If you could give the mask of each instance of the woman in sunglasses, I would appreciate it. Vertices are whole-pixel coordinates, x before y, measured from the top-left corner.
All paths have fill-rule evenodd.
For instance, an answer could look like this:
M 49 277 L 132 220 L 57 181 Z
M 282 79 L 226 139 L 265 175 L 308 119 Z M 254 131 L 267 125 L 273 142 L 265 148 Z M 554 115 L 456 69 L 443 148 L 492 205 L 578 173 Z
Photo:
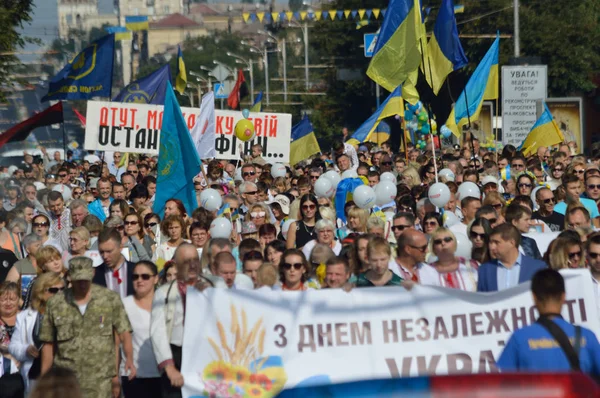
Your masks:
M 142 219 L 140 215 L 136 213 L 131 213 L 124 217 L 124 222 L 125 234 L 131 242 L 135 242 L 135 247 L 138 247 L 138 244 L 142 246 L 145 251 L 148 258 L 151 258 L 153 254 L 153 249 L 155 242 L 151 237 L 144 233 L 143 224 Z
M 299 209 L 300 220 L 291 223 L 289 228 L 286 242 L 286 246 L 288 249 L 295 248 L 301 249 L 307 243 L 317 237 L 317 233 L 315 229 L 316 222 L 320 220 L 321 217 L 318 211 L 318 202 L 316 197 L 311 194 L 305 194 L 300 198 Z
M 426 235 L 431 236 L 435 230 L 442 226 L 442 218 L 440 213 L 434 212 L 429 212 L 424 215 L 423 221 L 423 231 Z
M 291 248 L 293 249 L 287 249 L 282 256 L 279 267 L 281 286 L 281 290 L 288 291 L 303 291 L 308 289 L 305 283 L 309 277 L 311 268 L 303 252 L 300 250 Z
M 253 222 L 258 229 L 263 225 L 269 223 L 275 225 L 277 224 L 277 221 L 272 218 L 271 213 L 267 207 L 267 206 L 261 203 L 251 205 L 248 213 L 246 213 L 245 220 L 247 222 Z
M 562 184 L 562 178 L 564 175 L 565 167 L 562 163 L 558 162 L 552 165 L 550 172 L 550 178 L 548 178 L 547 182 L 549 185 L 551 190 L 556 190 L 556 188 Z
M 485 218 L 476 218 L 471 224 L 469 231 L 469 238 L 472 244 L 471 258 L 482 264 L 488 262 L 490 259 L 488 248 L 488 239 L 492 231 L 492 228 L 489 221 Z
M 403 279 L 391 271 L 388 266 L 392 256 L 391 248 L 387 241 L 380 237 L 373 237 L 368 243 L 366 253 L 369 266 L 369 270 L 358 275 L 356 283 L 356 287 L 398 286 L 400 285 Z
M 583 249 L 583 245 L 581 241 L 572 237 L 566 236 L 560 236 L 552 242 L 548 250 L 550 254 L 548 256 L 548 263 L 551 268 L 556 270 L 565 269 L 570 269 L 585 268 L 585 258 Z
M 528 173 L 523 173 L 518 176 L 516 181 L 517 185 L 518 195 L 530 196 L 536 184 L 535 178 Z
M 420 276 L 420 282 L 424 285 L 430 285 L 439 286 L 475 292 L 477 291 L 477 283 L 478 275 L 477 271 L 478 263 L 474 260 L 467 260 L 461 257 L 457 257 L 455 253 L 457 249 L 457 242 L 455 236 L 449 229 L 443 227 L 436 230 L 431 237 L 429 244 L 432 252 L 438 259 L 430 265 L 438 272 L 423 272 Z
M 160 241 L 160 224 L 161 220 L 159 215 L 154 213 L 150 213 L 144 217 L 144 229 L 147 235 L 156 242 Z
M 50 238 L 49 232 L 50 228 L 50 220 L 46 215 L 42 214 L 38 214 L 33 218 L 32 223 L 32 232 L 40 237 L 42 242 L 42 246 L 52 246 L 56 248 L 61 251 L 63 250 L 60 244 L 57 240 Z
M 150 339 L 150 326 L 152 303 L 156 286 L 158 282 L 158 270 L 154 263 L 147 261 L 140 261 L 134 265 L 132 275 L 134 294 L 126 297 L 123 301 L 124 307 L 131 324 L 132 330 L 133 362 L 137 370 L 136 377 L 132 381 L 128 378 L 124 368 L 125 358 L 122 358 L 120 373 L 125 398 L 146 397 L 161 398 L 161 390 L 160 374 Z
M 25 309 L 17 315 L 15 327 L 8 349 L 10 353 L 15 359 L 21 363 L 20 372 L 24 382 L 27 393 L 33 386 L 33 382 L 39 377 L 41 368 L 40 351 L 43 344 L 39 338 L 39 334 L 43 316 L 44 316 L 48 300 L 64 289 L 65 285 L 63 278 L 57 273 L 49 272 L 39 276 L 33 286 L 31 294 L 31 304 L 29 308 Z

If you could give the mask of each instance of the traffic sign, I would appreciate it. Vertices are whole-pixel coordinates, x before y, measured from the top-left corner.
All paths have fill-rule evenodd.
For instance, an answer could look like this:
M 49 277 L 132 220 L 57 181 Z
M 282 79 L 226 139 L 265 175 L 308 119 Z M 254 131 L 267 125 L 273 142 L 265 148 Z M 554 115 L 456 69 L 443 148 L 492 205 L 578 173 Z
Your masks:
M 373 33 L 369 34 L 364 34 L 364 56 L 367 57 L 372 57 L 374 54 L 375 47 L 377 42 L 378 34 L 379 33 Z
M 229 95 L 229 94 L 226 90 L 225 84 L 223 83 L 215 83 L 214 88 L 215 98 L 218 99 L 227 99 Z
M 211 75 L 216 78 L 216 80 L 221 82 L 224 81 L 231 75 L 228 69 L 221 65 L 217 65 L 211 72 Z

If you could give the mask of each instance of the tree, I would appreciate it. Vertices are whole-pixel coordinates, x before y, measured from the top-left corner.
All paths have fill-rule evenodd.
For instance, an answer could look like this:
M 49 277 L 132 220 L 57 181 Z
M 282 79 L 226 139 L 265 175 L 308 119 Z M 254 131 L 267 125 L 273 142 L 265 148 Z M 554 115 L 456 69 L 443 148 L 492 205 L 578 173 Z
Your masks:
M 0 0 L 0 24 L 3 28 L 0 37 L 0 52 L 3 53 L 0 57 L 0 84 L 3 88 L 0 91 L 0 99 L 4 98 L 7 92 L 14 81 L 11 77 L 19 61 L 15 53 L 24 47 L 25 44 L 35 42 L 35 40 L 26 37 L 18 32 L 18 28 L 23 28 L 23 23 L 31 21 L 31 16 L 33 0 Z
M 289 7 L 290 11 L 295 12 L 299 11 L 302 8 L 303 4 L 303 0 L 289 0 Z

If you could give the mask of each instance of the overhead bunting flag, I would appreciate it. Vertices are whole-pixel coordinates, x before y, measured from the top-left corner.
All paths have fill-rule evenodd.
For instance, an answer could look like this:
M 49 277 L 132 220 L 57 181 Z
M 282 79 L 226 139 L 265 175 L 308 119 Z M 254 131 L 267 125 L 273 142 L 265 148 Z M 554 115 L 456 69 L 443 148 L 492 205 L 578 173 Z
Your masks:
M 329 13 L 329 16 L 332 21 L 334 21 L 336 16 L 336 12 L 334 11 L 333 11 Z
M 352 18 L 354 19 L 356 16 L 358 12 L 356 11 L 358 10 L 352 10 L 351 13 Z
M 322 17 L 325 21 L 327 19 L 329 15 L 329 11 L 322 11 Z
M 544 105 L 544 111 L 534 125 L 526 138 L 518 149 L 525 157 L 537 153 L 538 148 L 543 147 L 549 147 L 563 143 L 565 139 L 560 129 L 545 102 Z
M 425 59 L 424 70 L 424 74 L 435 95 L 437 95 L 443 84 L 447 76 L 453 71 L 461 68 L 467 65 L 468 61 L 460 42 L 454 12 L 454 8 L 452 0 L 443 0 L 435 24 L 433 32 L 428 44 L 428 59 Z
M 351 11 L 352 10 L 344 10 L 344 15 L 347 19 L 349 15 L 350 15 Z
M 318 21 L 330 19 L 334 21 L 336 17 L 340 20 L 344 19 L 353 20 L 358 16 L 358 20 L 374 18 L 378 19 L 380 14 L 385 15 L 385 10 L 377 9 L 360 9 L 356 10 L 322 10 L 311 12 L 306 11 L 296 12 L 289 11 L 283 12 L 270 12 L 272 13 L 258 12 L 253 13 L 245 12 L 241 13 L 244 23 L 252 23 L 256 21 L 271 20 L 275 22 L 287 20 L 290 21 L 294 20 L 298 21 L 313 20 Z M 464 6 L 455 6 L 455 13 L 462 12 L 459 10 L 464 10 Z
M 54 100 L 74 100 L 89 99 L 96 96 L 103 97 L 110 97 L 112 82 L 113 61 L 114 47 L 114 34 L 109 34 L 92 43 L 68 62 L 58 74 L 51 79 L 48 85 L 48 93 L 40 100 L 43 102 Z
M 263 92 L 261 91 L 257 95 L 253 105 L 250 109 L 251 112 L 261 112 L 262 110 L 262 104 Z
M 368 67 L 367 74 L 370 78 L 390 92 L 403 83 L 411 72 L 418 68 L 421 63 L 421 55 L 419 44 L 422 33 L 422 21 L 419 0 L 390 0 L 389 7 L 390 11 L 384 19 L 374 51 L 374 54 Z
M 231 92 L 228 97 L 227 102 L 228 106 L 232 109 L 239 109 L 240 105 L 241 99 L 248 95 L 248 92 L 243 71 L 243 69 L 239 69 L 238 72 L 236 82 Z
M 340 10 L 341 11 L 337 11 L 337 13 L 336 13 L 339 20 L 341 20 L 344 15 L 344 12 Z
M 287 13 L 286 11 L 286 16 L 289 21 L 291 21 L 293 17 L 294 13 L 293 15 L 293 12 L 289 11 Z
M 307 16 L 307 12 L 305 11 L 301 11 L 300 14 L 301 20 L 305 20 L 306 16 Z
M 125 19 L 126 28 L 131 31 L 144 31 L 149 29 L 149 25 L 148 16 L 126 16 Z
M 63 112 L 63 106 L 62 102 L 58 102 L 58 103 L 50 107 L 43 111 L 36 114 L 30 118 L 10 128 L 0 135 L 0 147 L 1 147 L 10 142 L 15 142 L 24 141 L 35 128 L 53 125 L 54 124 L 64 123 Z
M 278 21 L 279 17 L 279 13 L 275 12 L 272 12 L 271 15 L 273 21 L 276 22 Z
M 320 11 L 315 11 L 314 16 L 315 14 L 315 19 L 318 20 L 322 19 L 321 18 L 322 12 Z
M 402 87 L 399 86 L 393 90 L 384 102 L 380 106 L 373 115 L 372 115 L 354 132 L 352 136 L 347 142 L 352 145 L 358 145 L 369 140 L 372 134 L 382 120 L 388 117 L 398 115 L 404 115 L 404 107 L 402 97 Z
M 292 141 L 290 147 L 290 165 L 293 166 L 303 160 L 307 159 L 311 156 L 321 152 L 318 142 L 315 135 L 313 127 L 306 115 L 301 122 L 293 127 L 292 128 L 291 137 Z
M 380 10 L 381 9 L 373 9 L 372 12 L 373 10 L 373 14 L 376 19 L 379 18 Z
M 362 19 L 363 19 L 364 15 L 365 15 L 366 11 L 365 9 L 359 9 L 358 12 L 359 18 Z
M 484 100 L 490 100 L 498 98 L 498 82 L 499 78 L 498 67 L 499 37 L 498 35 L 491 47 L 475 70 L 458 99 L 445 124 L 459 139 L 462 135 L 462 127 L 469 124 L 470 122 L 478 120 L 480 111 Z
M 260 12 L 256 14 L 258 18 L 259 22 L 261 22 L 262 23 L 264 16 L 265 13 L 264 12 Z
M 250 14 L 250 13 L 245 12 L 242 14 L 244 22 L 247 22 L 249 20 Z
M 160 146 L 157 169 L 158 168 L 155 200 L 153 206 L 153 212 L 159 214 L 162 220 L 166 202 L 172 198 L 178 199 L 183 202 L 186 212 L 190 215 L 198 206 L 193 181 L 194 177 L 199 174 L 201 165 L 199 157 L 170 82 L 167 85 L 164 110 L 160 135 Z
M 169 64 L 165 64 L 165 65 L 148 75 L 138 80 L 131 83 L 122 90 L 118 95 L 113 98 L 113 102 L 140 103 L 160 105 L 164 104 L 167 82 L 171 81 L 171 70 Z
M 176 85 L 176 90 L 182 95 L 184 94 L 187 84 L 187 78 L 186 67 L 184 61 L 182 52 L 180 46 L 178 46 L 177 64 Z

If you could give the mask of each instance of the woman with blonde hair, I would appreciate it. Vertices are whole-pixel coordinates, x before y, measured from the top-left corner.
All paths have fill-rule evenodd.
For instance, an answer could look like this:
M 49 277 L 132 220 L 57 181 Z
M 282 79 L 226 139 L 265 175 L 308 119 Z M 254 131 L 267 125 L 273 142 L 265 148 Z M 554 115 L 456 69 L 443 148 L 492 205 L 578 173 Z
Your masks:
M 347 230 L 347 236 L 351 233 L 356 233 L 363 234 L 367 232 L 367 223 L 369 216 L 369 211 L 365 209 L 362 209 L 356 206 L 352 206 L 348 211 L 346 228 Z
M 585 257 L 583 254 L 583 246 L 581 242 L 573 238 L 566 236 L 561 236 L 554 240 L 549 248 L 548 264 L 551 268 L 556 270 L 565 269 L 570 269 L 583 268 L 585 265 L 584 261 Z
M 502 214 L 505 206 L 506 206 L 506 202 L 502 195 L 496 191 L 491 191 L 486 194 L 484 199 L 482 203 L 482 207 L 488 205 L 492 206 L 498 215 Z
M 94 266 L 99 266 L 103 261 L 98 251 L 96 250 L 90 250 L 90 232 L 84 227 L 77 227 L 69 233 L 70 238 L 69 239 L 70 246 L 69 250 L 64 252 L 62 258 L 64 264 L 68 264 L 69 260 L 74 257 L 81 256 L 89 257 L 93 262 Z
M 44 273 L 48 272 L 52 272 L 59 273 L 63 278 L 67 271 L 67 270 L 63 262 L 61 253 L 53 246 L 44 246 L 37 251 L 36 256 L 37 270 L 38 276 Z
M 256 203 L 251 205 L 245 217 L 245 221 L 248 222 L 252 221 L 256 226 L 258 228 L 263 225 L 269 223 L 278 226 L 277 220 L 274 219 L 270 210 L 267 206 L 261 203 Z
M 282 194 L 286 192 L 289 188 L 289 185 L 288 185 L 285 177 L 279 177 L 275 178 L 271 186 L 271 190 L 274 196 L 277 194 Z
M 418 170 L 412 166 L 408 166 L 410 167 L 405 168 L 401 176 L 401 181 L 405 184 L 412 188 L 412 187 L 421 185 L 421 181 Z
M 479 264 L 474 260 L 469 260 L 455 255 L 457 248 L 457 241 L 455 235 L 448 229 L 444 227 L 440 227 L 433 233 L 429 242 L 429 249 L 438 259 L 430 265 L 434 268 L 423 267 L 423 271 L 431 271 L 435 270 L 437 272 L 421 272 L 419 276 L 421 284 L 426 285 L 440 286 L 462 290 L 476 292 L 477 290 L 478 273 L 477 269 Z
M 29 308 L 25 309 L 17 315 L 15 329 L 9 345 L 9 351 L 12 356 L 21 363 L 20 371 L 26 387 L 26 392 L 33 388 L 33 382 L 40 376 L 40 349 L 43 344 L 39 337 L 41 322 L 45 313 L 47 301 L 66 287 L 63 279 L 59 274 L 52 272 L 48 272 L 39 276 L 36 280 L 31 290 L 31 304 Z
M 391 271 L 388 267 L 388 265 L 392 257 L 391 248 L 388 242 L 384 239 L 380 237 L 374 237 L 367 243 L 367 258 L 369 265 L 369 269 L 365 272 L 358 275 L 356 283 L 357 287 L 399 286 L 400 286 L 403 279 Z

